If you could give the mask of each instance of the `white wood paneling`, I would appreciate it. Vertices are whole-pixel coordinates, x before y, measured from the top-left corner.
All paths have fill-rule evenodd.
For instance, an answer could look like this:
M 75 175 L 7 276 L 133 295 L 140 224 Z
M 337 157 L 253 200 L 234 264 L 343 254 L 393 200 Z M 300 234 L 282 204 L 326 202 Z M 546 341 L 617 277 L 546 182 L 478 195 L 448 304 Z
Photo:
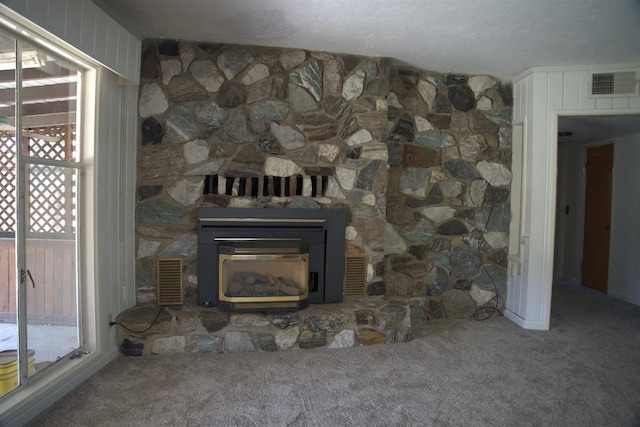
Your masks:
M 578 109 L 580 105 L 580 71 L 570 71 L 563 73 L 563 109 Z
M 37 32 L 43 29 L 54 35 L 97 62 L 121 76 L 135 83 L 139 83 L 139 67 L 141 51 L 141 42 L 121 26 L 99 7 L 89 0 L 3 0 L 0 11 L 12 18 L 28 29 Z
M 612 107 L 612 98 L 607 97 L 604 97 L 600 98 L 596 98 L 596 109 L 601 110 L 611 109 Z
M 565 94 L 563 89 L 564 85 L 564 72 L 549 72 L 548 75 L 548 105 L 553 109 L 563 109 L 564 97 Z
M 615 98 L 612 98 L 612 108 L 615 109 L 628 109 L 630 105 L 630 98 L 626 97 L 619 97 Z
M 522 276 L 519 280 L 509 279 L 508 313 L 511 320 L 526 328 L 537 329 L 549 329 L 553 268 L 553 249 L 555 220 L 557 155 L 557 117 L 567 110 L 576 115 L 579 110 L 591 110 L 592 114 L 640 109 L 640 97 L 589 98 L 590 84 L 590 68 L 569 70 L 557 69 L 531 70 L 514 82 L 514 120 L 527 117 L 525 135 L 527 142 L 524 178 L 530 180 L 524 187 L 523 238 L 528 244 L 523 245 L 522 262 Z M 525 304 L 525 310 L 518 304 Z M 522 87 L 527 85 L 527 91 Z
M 590 93 L 591 75 L 589 71 L 584 70 L 580 71 L 578 92 L 579 100 L 579 109 L 595 109 L 595 98 L 590 97 Z

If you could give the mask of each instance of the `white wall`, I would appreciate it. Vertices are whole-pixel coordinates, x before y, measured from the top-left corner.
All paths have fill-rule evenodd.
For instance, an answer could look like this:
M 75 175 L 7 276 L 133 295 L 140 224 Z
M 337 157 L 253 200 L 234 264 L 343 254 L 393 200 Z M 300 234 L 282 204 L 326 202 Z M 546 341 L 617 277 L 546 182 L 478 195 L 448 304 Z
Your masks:
M 590 71 L 640 68 L 640 64 L 625 64 L 618 66 L 612 65 L 565 69 L 558 68 L 533 69 L 518 77 L 514 82 L 514 103 L 513 122 L 525 122 L 525 176 L 526 184 L 522 198 L 525 208 L 521 239 L 524 247 L 521 258 L 520 278 L 509 277 L 509 291 L 518 295 L 518 301 L 508 299 L 505 315 L 525 329 L 548 329 L 550 321 L 551 289 L 553 270 L 553 258 L 555 222 L 557 152 L 557 115 L 577 115 L 610 113 L 617 114 L 640 112 L 640 97 L 598 98 L 589 98 L 589 81 Z
M 613 180 L 611 246 L 608 294 L 629 302 L 640 305 L 640 193 L 637 187 L 640 182 L 640 134 L 614 140 L 614 167 Z
M 88 208 L 89 220 L 96 221 L 97 227 L 85 231 L 86 242 L 94 248 L 96 260 L 89 260 L 83 271 L 88 272 L 82 281 L 90 285 L 83 292 L 83 309 L 88 315 L 83 318 L 83 326 L 89 339 L 84 345 L 93 353 L 52 368 L 45 376 L 22 387 L 0 402 L 0 426 L 23 425 L 116 357 L 118 352 L 115 340 L 115 328 L 109 327 L 107 319 L 110 314 L 113 318 L 124 309 L 135 305 L 135 257 L 134 253 L 135 187 L 137 132 L 136 116 L 140 49 L 140 41 L 127 43 L 127 49 L 122 49 L 124 39 L 130 41 L 134 38 L 111 20 L 106 23 L 108 30 L 104 35 L 98 30 L 106 22 L 97 22 L 106 19 L 89 0 L 30 1 L 4 1 L 5 5 L 0 5 L 0 18 L 28 29 L 49 42 L 56 42 L 56 38 L 46 31 L 50 30 L 74 45 L 64 47 L 66 51 L 91 53 L 87 40 L 92 41 L 97 58 L 83 58 L 92 64 L 107 63 L 110 69 L 119 69 L 122 75 L 131 75 L 133 81 L 128 81 L 108 70 L 98 66 L 97 72 L 90 72 L 88 77 L 97 89 L 96 99 L 82 110 L 86 115 L 95 115 L 95 128 L 85 129 L 82 136 L 92 138 L 95 142 L 93 157 L 88 159 L 87 186 L 95 197 L 94 204 Z M 61 32 L 69 22 L 76 22 L 79 12 L 83 18 L 78 25 Z M 114 25 L 118 26 L 116 42 L 111 36 Z M 7 5 L 26 15 L 23 17 L 8 9 Z M 100 55 L 98 45 L 105 49 L 104 55 Z M 41 24 L 45 28 L 38 28 L 33 22 Z
M 585 192 L 585 176 L 584 172 L 585 158 L 585 146 L 579 143 L 561 145 L 558 150 L 559 158 L 564 157 L 564 164 L 559 164 L 559 174 L 564 178 L 563 182 L 564 188 L 563 194 L 558 194 L 557 221 L 557 229 L 555 246 L 556 258 L 558 265 L 554 265 L 554 277 L 571 282 L 580 283 L 581 279 L 582 246 L 583 242 Z M 569 214 L 565 213 L 565 206 L 569 206 Z

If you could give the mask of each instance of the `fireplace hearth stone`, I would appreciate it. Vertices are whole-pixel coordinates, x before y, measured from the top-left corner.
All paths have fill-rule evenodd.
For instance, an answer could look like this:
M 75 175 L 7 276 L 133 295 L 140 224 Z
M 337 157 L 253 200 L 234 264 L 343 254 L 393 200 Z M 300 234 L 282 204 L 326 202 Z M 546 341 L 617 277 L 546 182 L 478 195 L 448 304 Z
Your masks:
M 412 339 L 411 301 L 400 299 L 385 299 L 381 297 L 368 297 L 358 300 L 352 300 L 336 304 L 312 304 L 304 309 L 291 312 L 230 313 L 215 307 L 187 306 L 164 307 L 158 306 L 143 306 L 135 307 L 120 314 L 116 320 L 127 328 L 140 333 L 129 332 L 118 326 L 117 341 L 122 354 L 128 356 L 145 356 L 170 353 L 210 353 L 265 352 L 297 349 L 330 348 L 346 348 L 364 345 L 407 342 Z M 157 315 L 156 323 L 149 327 Z

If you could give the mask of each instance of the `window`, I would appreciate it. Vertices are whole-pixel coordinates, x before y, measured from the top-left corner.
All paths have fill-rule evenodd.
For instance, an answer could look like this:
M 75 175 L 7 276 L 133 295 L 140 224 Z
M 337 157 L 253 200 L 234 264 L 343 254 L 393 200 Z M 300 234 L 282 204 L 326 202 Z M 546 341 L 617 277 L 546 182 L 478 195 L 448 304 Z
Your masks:
M 82 245 L 82 203 L 91 203 L 90 194 L 80 194 L 86 165 L 82 158 L 86 143 L 80 139 L 82 124 L 81 113 L 84 66 L 22 35 L 0 28 L 0 278 L 0 361 L 4 368 L 0 396 L 6 395 L 46 372 L 52 367 L 68 360 L 83 347 L 81 283 L 83 261 L 89 254 L 89 248 Z

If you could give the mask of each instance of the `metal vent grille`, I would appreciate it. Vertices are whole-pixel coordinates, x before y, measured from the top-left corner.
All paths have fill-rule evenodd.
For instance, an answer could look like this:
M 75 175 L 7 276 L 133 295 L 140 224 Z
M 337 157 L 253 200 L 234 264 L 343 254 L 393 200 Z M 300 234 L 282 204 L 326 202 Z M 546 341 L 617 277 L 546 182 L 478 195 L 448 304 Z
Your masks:
M 157 260 L 157 301 L 159 305 L 183 305 L 182 275 L 182 259 L 163 258 Z
M 626 71 L 622 72 L 596 73 L 592 73 L 591 89 L 591 96 L 629 96 L 637 94 L 637 75 L 636 71 Z
M 345 298 L 358 298 L 366 296 L 366 269 L 367 265 L 365 257 L 345 257 L 345 283 L 344 294 Z

